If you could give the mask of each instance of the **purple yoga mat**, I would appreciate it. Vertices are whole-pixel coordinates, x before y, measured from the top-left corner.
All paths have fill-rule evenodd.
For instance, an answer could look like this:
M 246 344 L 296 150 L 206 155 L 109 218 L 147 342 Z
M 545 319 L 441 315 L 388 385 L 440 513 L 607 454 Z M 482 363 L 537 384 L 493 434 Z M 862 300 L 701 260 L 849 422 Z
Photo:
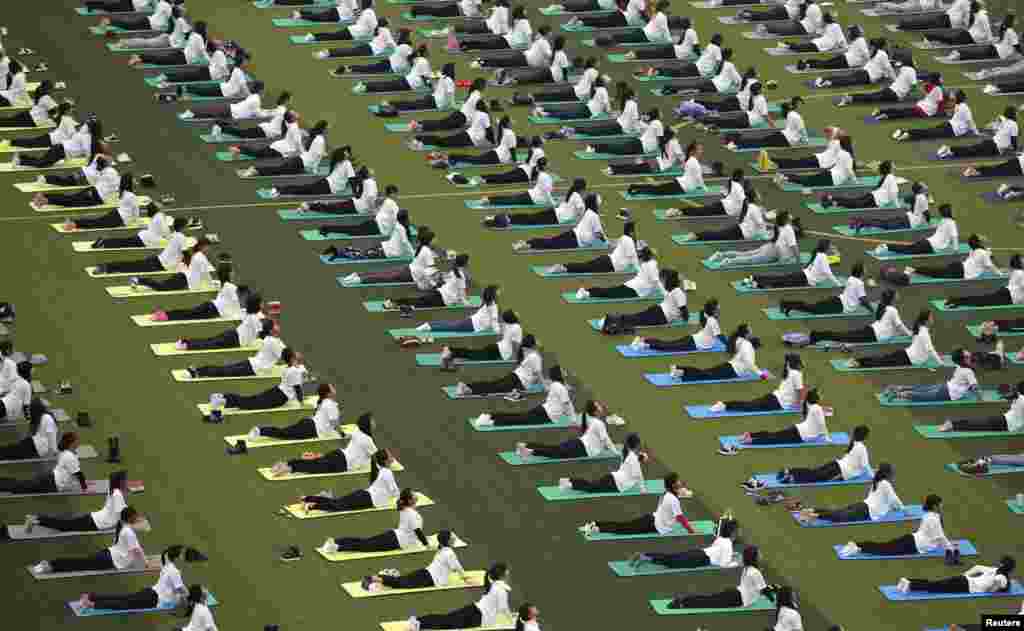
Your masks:
M 881 120 L 872 115 L 866 115 L 863 119 L 863 124 L 873 125 L 881 124 Z

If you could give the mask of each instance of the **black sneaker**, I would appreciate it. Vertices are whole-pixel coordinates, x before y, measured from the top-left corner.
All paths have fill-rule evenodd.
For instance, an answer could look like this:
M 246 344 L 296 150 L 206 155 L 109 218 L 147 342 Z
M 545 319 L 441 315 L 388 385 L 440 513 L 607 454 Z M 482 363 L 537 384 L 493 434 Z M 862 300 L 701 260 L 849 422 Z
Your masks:
M 226 451 L 228 455 L 242 455 L 247 454 L 247 442 L 243 439 L 239 439 L 234 445 L 227 447 Z
M 301 550 L 296 546 L 290 546 L 280 555 L 279 559 L 284 562 L 292 562 L 300 560 L 303 558 Z
M 199 377 L 198 368 L 194 366 L 188 366 L 186 369 L 191 379 L 198 379 Z
M 616 214 L 617 219 L 624 221 L 631 221 L 633 217 L 631 211 L 625 208 L 619 210 L 617 216 Z
M 412 318 L 414 313 L 413 307 L 404 304 L 399 306 L 399 313 L 400 317 L 405 318 Z
M 754 491 L 759 490 L 765 488 L 766 483 L 753 477 L 742 483 L 743 488 L 744 488 L 748 491 Z
M 210 414 L 204 417 L 204 420 L 209 423 L 218 424 L 223 423 L 223 416 L 222 411 L 218 410 L 212 410 Z

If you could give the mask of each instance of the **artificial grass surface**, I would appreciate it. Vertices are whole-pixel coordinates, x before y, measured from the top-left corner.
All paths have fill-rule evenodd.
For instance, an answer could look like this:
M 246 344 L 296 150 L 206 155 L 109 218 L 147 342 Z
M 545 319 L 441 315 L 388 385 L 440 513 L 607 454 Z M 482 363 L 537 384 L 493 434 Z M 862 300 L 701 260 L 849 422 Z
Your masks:
M 7 47 L 30 46 L 48 60 L 51 78 L 69 81 L 69 94 L 123 138 L 115 148 L 136 158 L 132 171 L 156 173 L 160 192 L 174 192 L 178 207 L 193 208 L 223 240 L 213 252 L 231 252 L 243 280 L 288 305 L 282 320 L 284 341 L 304 352 L 313 371 L 338 385 L 347 421 L 367 409 L 378 418 L 377 443 L 395 450 L 406 468 L 398 480 L 445 501 L 423 512 L 427 532 L 449 527 L 474 542 L 459 555 L 468 568 L 505 560 L 513 566 L 514 603 L 529 598 L 544 610 L 545 628 L 677 628 L 678 619 L 655 617 L 646 600 L 683 590 L 712 592 L 733 585 L 733 577 L 713 575 L 615 580 L 605 563 L 623 558 L 623 550 L 586 545 L 574 528 L 588 519 L 628 519 L 653 509 L 654 497 L 545 505 L 534 489 L 558 478 L 546 467 L 503 467 L 493 454 L 511 448 L 520 435 L 474 432 L 463 418 L 490 409 L 520 409 L 535 402 L 451 402 L 436 393 L 452 376 L 414 369 L 411 357 L 383 333 L 410 322 L 363 312 L 360 301 L 406 294 L 404 290 L 339 291 L 333 283 L 339 268 L 323 266 L 275 215 L 282 202 L 255 202 L 254 184 L 236 179 L 230 163 L 217 163 L 193 130 L 153 103 L 151 90 L 84 28 L 93 21 L 72 15 L 73 1 L 62 0 L 6 15 Z M 140 304 L 113 302 L 81 271 L 83 254 L 72 255 L 69 236 L 55 234 L 11 186 L 25 174 L 0 174 L 3 206 L 0 263 L 19 272 L 6 276 L 1 299 L 17 303 L 19 319 L 11 328 L 16 348 L 51 356 L 35 376 L 50 384 L 70 378 L 76 391 L 50 399 L 72 413 L 89 410 L 97 425 L 81 433 L 99 447 L 109 434 L 120 434 L 126 469 L 151 488 L 133 501 L 156 525 L 140 537 L 149 554 L 175 542 L 196 545 L 211 557 L 206 564 L 181 564 L 186 581 L 208 583 L 224 603 L 214 613 L 221 628 L 257 628 L 266 623 L 325 629 L 339 618 L 362 629 L 409 615 L 408 606 L 384 599 L 356 604 L 339 599 L 338 583 L 390 565 L 409 572 L 430 561 L 425 555 L 359 564 L 326 564 L 312 550 L 327 536 L 370 536 L 396 525 L 391 512 L 339 520 L 287 521 L 270 514 L 300 492 L 350 492 L 365 483 L 356 477 L 267 485 L 251 469 L 307 451 L 301 446 L 275 448 L 228 459 L 221 436 L 246 431 L 252 419 L 233 419 L 219 427 L 200 423 L 192 406 L 225 384 L 173 384 L 167 369 L 240 360 L 244 355 L 157 359 L 146 345 L 170 338 L 168 330 L 137 328 L 125 316 L 140 312 Z M 714 454 L 718 434 L 785 426 L 784 418 L 730 419 L 693 423 L 681 411 L 682 404 L 756 397 L 776 387 L 774 382 L 652 392 L 639 375 L 665 366 L 663 360 L 624 363 L 580 320 L 613 311 L 637 312 L 643 305 L 561 306 L 557 292 L 576 289 L 572 280 L 553 287 L 530 271 L 508 246 L 518 235 L 483 230 L 460 205 L 479 191 L 456 191 L 366 113 L 367 98 L 348 96 L 345 84 L 325 84 L 322 66 L 271 26 L 267 13 L 222 0 L 191 7 L 191 16 L 257 52 L 257 71 L 272 98 L 288 88 L 307 122 L 324 118 L 333 124 L 331 145 L 352 144 L 383 185 L 397 183 L 416 223 L 430 224 L 446 247 L 471 252 L 475 279 L 502 285 L 501 308 L 513 308 L 544 345 L 546 366 L 559 361 L 577 375 L 581 401 L 598 396 L 629 420 L 627 428 L 611 428 L 615 441 L 634 430 L 658 450 L 646 478 L 677 469 L 699 497 L 683 502 L 689 518 L 707 519 L 727 507 L 737 511 L 746 541 L 761 546 L 766 578 L 799 587 L 805 627 L 826 628 L 825 618 L 851 627 L 916 628 L 922 609 L 884 604 L 875 587 L 909 571 L 943 577 L 941 559 L 897 566 L 843 565 L 843 589 L 834 589 L 833 533 L 797 530 L 781 507 L 756 508 L 736 484 L 751 472 L 822 462 L 815 450 L 747 452 L 739 459 L 723 459 Z M 949 475 L 936 487 L 937 466 L 1006 448 L 1000 441 L 927 441 L 913 433 L 912 425 L 937 422 L 947 409 L 879 408 L 872 395 L 890 381 L 890 375 L 840 375 L 824 364 L 831 356 L 807 350 L 805 376 L 838 411 L 829 428 L 847 431 L 860 421 L 872 424 L 872 462 L 890 461 L 900 468 L 899 491 L 905 499 L 939 491 L 946 500 L 945 518 L 954 531 L 967 527 L 985 554 L 1014 548 L 1017 523 L 1002 502 L 1018 491 L 1010 477 L 980 481 Z M 723 31 L 741 62 L 780 82 L 779 97 L 811 94 L 801 110 L 810 127 L 839 124 L 856 136 L 859 159 L 894 159 L 898 174 L 927 182 L 937 200 L 960 207 L 961 234 L 985 233 L 997 249 L 1018 246 L 1021 237 L 1012 220 L 1017 205 L 979 207 L 977 197 L 996 183 L 960 183 L 953 166 L 925 162 L 916 145 L 891 143 L 885 126 L 863 126 L 864 108 L 834 109 L 827 91 L 808 92 L 781 67 L 793 59 L 763 56 L 764 41 L 741 39 L 741 27 L 718 25 L 715 12 L 686 8 L 704 38 Z M 699 285 L 690 297 L 691 310 L 713 296 L 722 302 L 725 329 L 748 320 L 764 342 L 758 363 L 778 373 L 783 351 L 778 336 L 806 323 L 769 323 L 760 312 L 783 294 L 737 295 L 725 284 L 734 278 L 698 268 L 700 252 L 671 247 L 669 230 L 647 218 L 658 202 L 631 202 L 645 239 L 658 250 L 662 267 L 677 267 Z M 18 568 L 50 554 L 91 554 L 98 544 L 86 537 L 49 544 L 24 543 L 4 549 L 11 584 L 24 596 L 9 603 L 8 618 L 23 627 L 54 630 L 68 619 L 61 603 L 81 591 L 132 592 L 152 582 L 138 577 L 33 582 Z M 618 233 L 613 215 L 629 180 L 609 182 L 598 174 L 603 162 L 573 160 L 578 143 L 551 142 L 544 149 L 562 176 L 583 176 L 605 200 L 606 226 Z M 0 505 L 6 523 L 18 522 L 26 512 L 96 510 L 98 498 L 9 501 Z M 802 198 L 755 179 L 768 207 L 795 211 L 816 238 L 836 222 L 801 209 Z M 932 337 L 941 348 L 977 347 L 962 324 L 979 320 L 979 314 L 938 314 Z M 901 288 L 900 310 L 907 321 L 940 292 L 980 293 L 994 286 L 923 287 Z M 928 620 L 970 620 L 992 608 L 985 600 L 929 602 Z M 794 492 L 817 503 L 846 504 L 863 498 L 863 488 L 841 488 Z M 730 171 L 749 160 L 721 149 L 716 138 L 683 128 L 681 137 L 706 141 L 708 161 L 723 160 Z M 687 624 L 754 630 L 769 624 L 765 617 L 691 618 Z M 417 596 L 417 611 L 447 611 L 470 600 L 456 592 Z M 984 98 L 973 89 L 971 105 L 980 124 L 1020 98 Z M 841 274 L 875 242 L 831 237 L 844 256 Z M 147 298 L 144 308 L 197 305 L 205 296 Z M 304 548 L 305 560 L 285 565 L 275 559 L 281 547 L 292 542 Z M 596 478 L 609 470 L 608 463 L 575 463 L 570 473 Z M 75 623 L 97 629 L 152 620 L 116 617 Z M 667 110 L 679 100 L 642 94 L 642 107 Z M 190 326 L 188 335 L 212 335 L 230 326 L 222 323 Z M 970 417 L 995 413 L 997 406 L 966 406 L 953 413 Z M 520 136 L 545 131 L 526 124 L 525 110 L 513 110 Z M 104 477 L 114 466 L 86 460 L 87 477 Z M 937 374 L 899 374 L 900 383 L 934 382 Z M 592 254 L 550 254 L 551 261 L 586 261 Z M 877 37 L 883 20 L 856 17 Z M 498 378 L 507 368 L 480 368 L 481 378 Z M 722 358 L 708 355 L 686 359 L 708 367 Z M 989 12 L 1001 16 L 1011 4 L 990 1 Z M 651 549 L 674 550 L 679 542 L 654 541 Z M 382 4 L 380 13 L 394 19 L 401 8 Z M 623 79 L 632 66 L 602 68 Z M 685 332 L 662 329 L 647 334 L 676 338 Z M 1019 381 L 1020 367 L 1013 367 L 1001 381 Z M 574 34 L 569 53 L 585 54 Z M 432 65 L 450 59 L 435 47 Z M 546 21 L 530 6 L 534 28 Z M 943 68 L 920 53 L 924 68 Z M 465 73 L 466 55 L 453 57 Z M 896 536 L 880 528 L 871 538 Z M 952 75 L 947 84 L 972 84 Z M 540 431 L 525 439 L 548 441 Z M 492 340 L 458 340 L 474 346 Z

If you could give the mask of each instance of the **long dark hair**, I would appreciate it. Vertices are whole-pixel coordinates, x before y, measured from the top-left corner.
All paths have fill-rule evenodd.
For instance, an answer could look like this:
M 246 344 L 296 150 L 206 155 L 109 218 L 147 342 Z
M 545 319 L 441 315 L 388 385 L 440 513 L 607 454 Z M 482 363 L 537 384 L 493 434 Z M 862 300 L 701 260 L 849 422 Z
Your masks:
M 41 398 L 33 397 L 30 402 L 29 407 L 29 435 L 34 436 L 38 431 L 43 416 L 49 412 Z
M 115 528 L 115 532 L 113 542 L 114 546 L 118 543 L 121 530 L 132 522 L 136 520 L 139 515 L 138 511 L 133 506 L 127 506 L 121 510 L 118 522 Z
M 810 406 L 820 402 L 820 394 L 818 388 L 813 388 L 807 392 L 807 393 L 802 406 L 802 416 L 806 419 L 808 412 Z
M 517 358 L 517 362 L 522 362 L 525 358 L 528 350 L 535 350 L 536 346 L 536 337 L 532 334 L 526 334 L 521 341 Z
M 891 480 L 894 475 L 893 467 L 889 462 L 884 462 L 879 464 L 874 476 L 872 486 L 872 490 L 877 490 L 878 484 L 884 480 Z
M 515 631 L 525 631 L 525 625 L 531 615 L 534 605 L 528 602 L 524 602 L 518 609 L 517 613 L 518 613 L 517 619 L 515 627 Z
M 120 490 L 124 494 L 127 489 L 127 471 L 123 470 L 119 470 L 110 473 L 108 477 L 108 495 L 110 495 L 116 490 Z
M 896 290 L 889 288 L 883 291 L 875 311 L 875 321 L 880 321 L 883 317 L 888 307 L 893 305 L 896 298 Z
M 639 435 L 636 433 L 630 433 L 625 439 L 621 455 L 623 462 L 631 452 L 635 452 L 640 450 L 642 444 Z
M 192 584 L 188 589 L 186 616 L 191 616 L 194 610 L 196 605 L 206 602 L 205 592 L 200 584 Z
M 740 323 L 729 337 L 727 346 L 729 353 L 736 353 L 738 341 L 741 338 L 749 338 L 751 331 L 750 327 L 748 323 Z
M 364 434 L 370 437 L 373 435 L 373 415 L 369 411 L 359 416 L 356 424 L 358 429 Z
M 915 335 L 919 333 L 919 332 L 922 327 L 927 328 L 927 324 L 931 316 L 931 312 L 928 310 L 923 310 L 919 312 L 919 313 L 912 327 L 912 330 Z
M 163 550 L 161 554 L 161 565 L 165 565 L 170 562 L 175 562 L 180 556 L 183 550 L 183 546 L 179 544 L 175 544 Z
M 700 313 L 700 323 L 701 327 L 706 326 L 708 318 L 717 316 L 719 312 L 719 302 L 715 297 L 706 301 Z
M 415 503 L 416 499 L 416 495 L 414 490 L 410 488 L 403 488 L 400 493 L 397 503 L 397 509 L 401 510 L 412 507 Z
M 864 425 L 857 425 L 854 429 L 851 439 L 847 447 L 846 453 L 849 453 L 854 447 L 856 443 L 862 443 L 866 441 L 870 433 L 868 426 Z
M 675 131 L 670 128 L 667 128 L 659 140 L 659 150 L 662 157 L 668 159 L 669 157 L 668 150 L 670 142 L 676 137 Z
M 378 449 L 371 458 L 370 484 L 373 484 L 377 479 L 382 468 L 386 468 L 389 460 L 390 456 L 386 449 Z
M 417 245 L 415 251 L 415 255 L 418 255 L 423 248 L 429 247 L 435 236 L 435 234 L 428 226 L 419 226 L 417 233 Z
M 784 366 L 783 370 L 784 374 L 783 378 L 787 378 L 790 371 L 802 371 L 803 367 L 804 367 L 800 355 L 796 353 L 786 353 L 784 356 Z
M 792 587 L 787 585 L 779 588 L 775 593 L 775 599 L 777 610 L 777 612 L 784 607 L 796 610 L 798 606 L 796 595 Z
M 485 593 L 489 592 L 493 583 L 504 579 L 508 571 L 508 565 L 502 562 L 497 562 L 490 567 L 485 575 L 484 587 Z

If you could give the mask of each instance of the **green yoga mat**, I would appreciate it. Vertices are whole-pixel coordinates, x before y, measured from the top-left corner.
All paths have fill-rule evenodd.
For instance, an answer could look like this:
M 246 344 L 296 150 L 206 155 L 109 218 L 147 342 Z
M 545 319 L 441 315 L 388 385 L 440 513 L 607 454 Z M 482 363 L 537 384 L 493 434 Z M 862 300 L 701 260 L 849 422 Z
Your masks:
M 895 254 L 887 253 L 883 255 L 878 255 L 872 250 L 866 250 L 865 254 L 879 261 L 890 261 L 941 257 L 950 256 L 965 255 L 970 252 L 970 247 L 965 243 L 960 243 L 956 249 L 949 249 L 927 254 Z
M 846 277 L 837 276 L 837 280 L 839 280 L 839 284 L 835 284 L 830 281 L 823 282 L 813 286 L 791 287 L 757 288 L 745 285 L 740 281 L 734 281 L 729 284 L 740 294 L 751 294 L 786 291 L 803 290 L 837 289 L 841 288 L 846 281 Z
M 960 431 L 956 431 L 942 432 L 938 431 L 939 425 L 915 425 L 914 429 L 916 433 L 928 439 L 961 439 L 984 438 L 1007 438 L 1024 436 L 1024 432 L 975 431 L 966 432 Z
M 394 339 L 398 339 L 404 337 L 415 337 L 428 336 L 437 339 L 449 339 L 479 337 L 497 337 L 497 333 L 493 331 L 467 332 L 445 331 L 420 331 L 414 328 L 397 328 L 388 330 L 388 334 Z
M 629 303 L 653 301 L 659 301 L 663 299 L 664 295 L 660 293 L 650 295 L 646 297 L 616 298 L 592 298 L 580 299 L 576 297 L 576 292 L 563 292 L 561 296 L 564 301 L 570 304 L 600 304 L 623 303 Z
M 644 194 L 634 195 L 624 191 L 620 193 L 624 199 L 633 201 L 646 200 L 673 199 L 696 199 L 724 194 L 723 186 L 715 185 L 705 187 L 702 191 L 696 191 L 692 192 L 667 195 L 654 195 Z
M 611 119 L 606 113 L 601 115 L 584 118 L 565 119 L 552 117 L 542 117 L 531 115 L 527 118 L 531 124 L 545 125 L 565 125 L 571 123 L 586 122 L 607 121 Z
M 569 273 L 571 272 L 551 274 L 546 270 L 551 266 L 545 266 L 535 265 L 530 267 L 532 272 L 544 278 L 574 278 L 583 277 L 602 276 L 625 275 L 635 274 L 637 269 L 632 267 L 626 270 L 619 272 L 582 273 Z
M 326 235 L 321 234 L 318 228 L 308 230 L 300 230 L 299 233 L 303 240 L 310 241 L 323 241 L 346 240 L 351 240 L 367 238 L 387 238 L 386 235 L 379 234 L 369 235 L 350 235 L 342 233 L 330 233 Z
M 801 192 L 807 189 L 817 192 L 837 191 L 852 190 L 877 187 L 881 181 L 880 176 L 865 176 L 863 177 L 858 177 L 854 183 L 849 183 L 841 185 L 823 186 L 807 187 L 800 184 L 792 183 L 788 182 L 782 185 L 782 190 L 786 192 Z
M 779 307 L 769 307 L 761 310 L 765 313 L 769 320 L 775 321 L 794 320 L 821 319 L 843 318 L 864 317 L 872 317 L 873 313 L 862 306 L 855 311 L 829 314 L 813 314 L 795 310 L 788 316 L 784 315 Z
M 351 223 L 359 223 L 372 217 L 368 214 L 359 213 L 343 215 L 334 213 L 301 211 L 294 209 L 281 209 L 276 212 L 282 221 L 296 221 L 331 220 L 343 222 L 347 220 L 359 220 Z
M 645 482 L 643 490 L 636 488 L 621 492 L 606 492 L 590 493 L 571 489 L 565 490 L 558 486 L 545 486 L 537 487 L 538 492 L 548 501 L 563 501 L 582 500 L 596 498 L 652 495 L 660 495 L 665 492 L 664 481 L 660 479 L 650 479 Z
M 928 302 L 938 310 L 944 312 L 956 312 L 979 311 L 996 310 L 1019 309 L 1024 309 L 1024 304 L 999 305 L 980 307 L 960 307 L 950 308 L 945 305 L 945 299 L 935 299 Z
M 856 209 L 839 206 L 824 207 L 820 202 L 806 202 L 802 205 L 816 214 L 827 215 L 837 214 L 860 213 L 887 210 L 885 211 L 909 210 L 909 207 L 901 202 L 887 206 L 872 208 L 866 208 Z
M 504 231 L 523 231 L 549 229 L 561 228 L 562 229 L 571 228 L 575 226 L 575 222 L 570 221 L 565 223 L 555 224 L 513 224 L 503 228 L 488 228 L 499 232 Z
M 374 283 L 362 284 L 364 283 L 351 284 L 344 282 L 345 276 L 340 276 L 335 279 L 341 288 L 366 288 L 389 287 L 410 287 L 416 284 L 413 282 L 398 282 Z
M 754 269 L 767 269 L 784 267 L 796 265 L 805 265 L 809 263 L 811 259 L 810 253 L 802 252 L 799 261 L 795 261 L 766 263 L 755 264 L 723 266 L 718 262 L 713 262 L 708 259 L 702 260 L 702 264 L 706 269 L 714 271 L 724 271 Z
M 530 425 L 494 425 L 478 427 L 474 424 L 473 418 L 468 419 L 469 424 L 477 431 L 487 432 L 516 431 L 550 429 L 566 429 L 579 427 L 577 420 L 571 417 L 563 417 L 556 422 Z
M 649 601 L 655 612 L 659 615 L 697 615 L 720 614 L 732 614 L 767 611 L 774 611 L 776 608 L 774 603 L 766 597 L 762 597 L 747 607 L 725 608 L 708 608 L 674 609 L 669 608 L 670 599 L 657 599 Z
M 1015 514 L 1024 514 L 1024 504 L 1018 503 L 1016 499 L 1006 499 L 1005 502 L 1011 512 Z
M 731 149 L 735 153 L 758 153 L 763 150 L 780 151 L 784 150 L 805 149 L 821 148 L 827 146 L 827 139 L 819 136 L 810 136 L 807 143 L 803 144 L 786 147 L 750 147 Z
M 618 460 L 621 456 L 619 451 L 614 450 L 612 451 L 607 451 L 597 455 L 562 459 L 533 456 L 522 458 L 515 451 L 500 452 L 497 456 L 507 464 L 518 466 L 527 465 L 554 464 L 573 462 Z
M 904 366 L 862 367 L 851 368 L 847 366 L 848 359 L 833 359 L 829 362 L 835 370 L 842 372 L 875 372 L 905 370 L 935 369 L 942 368 L 954 368 L 955 364 L 953 363 L 950 355 L 942 355 L 943 363 L 939 365 L 932 361 L 926 362 L 925 364 Z
M 747 243 L 752 243 L 765 242 L 769 240 L 766 236 L 758 239 L 742 240 L 705 241 L 697 240 L 694 232 L 676 234 L 672 235 L 671 239 L 675 245 L 682 246 L 698 246 L 713 247 L 735 245 L 741 245 Z
M 655 157 L 657 153 L 627 154 L 616 154 L 593 152 L 582 150 L 578 150 L 573 152 L 575 158 L 583 160 L 600 160 L 604 161 L 613 160 L 637 158 L 648 158 Z
M 889 407 L 921 407 L 952 406 L 973 405 L 989 403 L 1007 403 L 1006 399 L 1000 395 L 997 390 L 989 389 L 980 390 L 980 397 L 967 397 L 954 401 L 914 402 L 909 401 L 893 400 L 881 393 L 876 394 L 876 398 L 882 406 Z
M 1017 337 L 1024 336 L 1024 330 L 1015 330 L 1017 331 L 998 332 L 997 337 Z M 982 325 L 967 325 L 967 330 L 976 338 L 980 338 L 982 331 Z
M 997 281 L 1001 281 L 1005 282 L 1007 277 L 1005 276 L 987 273 L 973 279 L 957 278 L 935 278 L 915 273 L 911 275 L 910 285 L 937 285 L 956 284 L 968 282 Z
M 423 367 L 441 367 L 441 353 L 422 353 L 416 355 L 416 365 Z M 455 363 L 460 366 L 483 365 L 492 365 L 515 364 L 516 360 L 509 360 L 499 359 L 495 360 L 471 361 L 457 359 Z M 432 334 L 429 331 L 425 334 Z
M 849 343 L 847 345 L 852 348 L 862 348 L 889 345 L 908 345 L 912 343 L 913 338 L 909 336 L 894 336 L 881 341 Z M 839 350 L 842 343 L 825 341 L 821 341 L 814 345 L 816 349 L 824 351 L 835 350 Z
M 272 18 L 272 25 L 276 28 L 303 28 L 333 25 L 347 25 L 352 23 L 339 21 L 331 22 L 322 22 L 303 19 L 285 18 Z
M 674 524 L 672 530 L 667 533 L 652 532 L 633 534 L 599 533 L 588 535 L 580 531 L 586 541 L 593 542 L 672 538 L 712 535 L 715 531 L 716 525 L 713 521 L 691 521 L 691 525 L 698 532 L 692 536 L 679 524 Z
M 938 218 L 914 228 L 910 228 L 890 230 L 870 227 L 861 228 L 859 231 L 855 230 L 848 225 L 837 225 L 832 227 L 833 231 L 844 236 L 872 236 L 885 235 L 895 233 L 922 232 L 930 231 L 936 228 L 940 222 Z
M 479 296 L 469 296 L 469 304 L 461 305 L 456 305 L 440 307 L 434 307 L 427 309 L 416 309 L 416 311 L 453 310 L 476 308 L 482 307 L 482 298 Z M 390 312 L 384 306 L 385 300 L 369 301 L 363 303 L 367 311 L 377 313 Z M 392 311 L 397 313 L 397 309 Z

